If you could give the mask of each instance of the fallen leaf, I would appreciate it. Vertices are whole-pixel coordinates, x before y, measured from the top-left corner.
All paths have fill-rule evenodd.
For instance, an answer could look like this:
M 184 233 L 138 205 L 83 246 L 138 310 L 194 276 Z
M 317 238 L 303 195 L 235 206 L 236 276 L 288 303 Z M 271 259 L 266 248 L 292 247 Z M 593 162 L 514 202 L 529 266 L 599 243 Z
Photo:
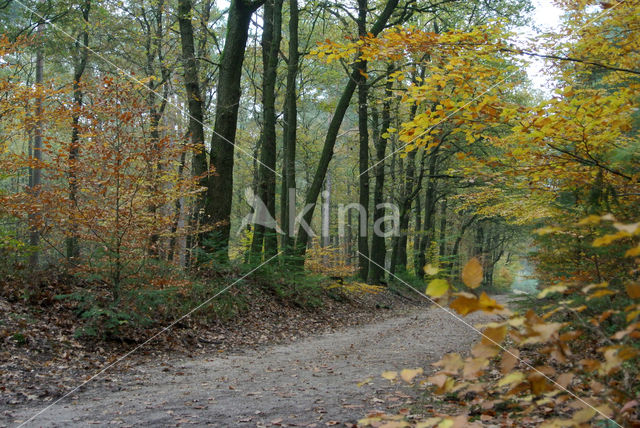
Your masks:
M 400 373 L 401 378 L 407 383 L 411 383 L 416 376 L 423 373 L 423 369 L 421 368 L 417 368 L 419 369 L 403 369 Z

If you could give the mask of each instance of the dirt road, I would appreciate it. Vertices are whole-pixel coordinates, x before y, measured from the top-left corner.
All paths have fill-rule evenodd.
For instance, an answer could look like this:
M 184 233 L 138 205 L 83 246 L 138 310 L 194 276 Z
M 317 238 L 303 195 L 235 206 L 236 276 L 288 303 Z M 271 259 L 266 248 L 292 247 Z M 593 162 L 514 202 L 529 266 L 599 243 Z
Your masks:
M 314 336 L 285 345 L 270 346 L 262 350 L 229 355 L 164 360 L 137 367 L 124 376 L 113 378 L 109 374 L 88 384 L 84 389 L 50 408 L 24 426 L 86 426 L 91 425 L 128 426 L 326 426 L 354 422 L 372 410 L 403 406 L 417 393 L 405 385 L 391 384 L 379 376 L 383 371 L 420 367 L 426 368 L 444 354 L 451 351 L 464 351 L 478 338 L 478 334 L 436 307 L 416 311 L 374 324 L 352 328 L 339 332 Z M 28 419 L 44 407 L 44 403 L 38 407 L 24 407 L 0 414 L 0 425 L 14 426 Z M 466 317 L 472 323 L 481 320 L 481 315 Z M 363 386 L 357 384 L 370 379 Z

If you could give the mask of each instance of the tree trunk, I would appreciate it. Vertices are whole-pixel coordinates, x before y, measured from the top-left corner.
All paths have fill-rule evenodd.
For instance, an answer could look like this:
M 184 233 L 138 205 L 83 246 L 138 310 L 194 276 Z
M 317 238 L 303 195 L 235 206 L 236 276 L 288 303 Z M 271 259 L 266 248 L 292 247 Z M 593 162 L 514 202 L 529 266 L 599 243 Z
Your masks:
M 241 94 L 241 77 L 251 15 L 262 5 L 263 1 L 231 0 L 229 8 L 225 42 L 220 61 L 213 135 L 211 141 L 210 165 L 215 168 L 215 175 L 210 177 L 207 190 L 207 195 L 202 224 L 215 229 L 208 234 L 209 240 L 201 243 L 206 252 L 214 253 L 221 262 L 228 261 L 228 249 L 230 234 L 230 222 L 233 192 L 233 179 L 235 144 L 239 106 Z
M 83 75 L 86 68 L 88 57 L 88 41 L 89 37 L 87 28 L 89 24 L 89 16 L 91 5 L 91 0 L 86 0 L 81 7 L 83 22 L 83 28 L 75 42 L 75 48 L 78 55 L 75 59 L 74 64 L 73 89 L 74 103 L 79 109 L 73 111 L 72 118 L 72 129 L 71 144 L 69 150 L 69 169 L 68 173 L 69 193 L 69 198 L 74 210 L 77 209 L 77 194 L 78 190 L 77 175 L 77 162 L 79 154 L 79 128 L 80 116 L 78 112 L 83 103 L 83 93 L 80 84 Z M 77 225 L 74 218 L 70 219 L 70 234 L 66 241 L 66 256 L 68 261 L 72 263 L 80 256 Z
M 205 143 L 203 101 L 200 87 L 199 64 L 195 54 L 194 32 L 191 20 L 192 9 L 191 0 L 178 0 L 178 20 L 179 24 L 185 87 L 189 117 L 188 126 L 193 151 L 192 164 L 192 173 L 194 177 L 199 177 L 199 185 L 203 188 L 207 188 L 209 178 L 205 175 L 208 169 Z M 206 192 L 200 192 L 196 197 L 190 222 L 195 229 L 202 220 L 206 198 Z M 191 248 L 192 244 L 188 238 L 187 248 Z M 200 244 L 204 238 L 203 233 L 199 237 Z
M 368 164 L 369 156 L 368 115 L 367 107 L 368 101 L 368 87 L 366 75 L 367 69 L 367 62 L 363 60 L 357 62 L 358 74 L 358 119 L 359 141 L 359 205 L 365 209 L 359 213 L 359 234 L 358 240 L 359 262 L 359 275 L 362 281 L 366 281 L 368 276 L 369 260 L 368 219 L 369 221 L 369 183 Z M 366 28 L 367 0 L 358 0 L 358 34 L 360 38 L 366 37 Z M 368 231 L 363 236 L 362 231 Z
M 305 204 L 310 206 L 303 216 L 303 221 L 310 225 L 314 213 L 315 207 L 327 170 L 329 164 L 332 158 L 334 148 L 340 127 L 343 119 L 349 106 L 351 98 L 356 88 L 360 73 L 356 67 L 352 72 L 348 81 L 336 106 L 335 110 L 328 128 L 319 162 L 314 176 L 305 199 Z M 395 10 L 399 0 L 388 0 L 384 9 L 372 27 L 370 32 L 374 36 L 378 35 L 384 28 L 393 11 Z M 301 224 L 298 228 L 296 248 L 299 255 L 304 257 L 309 239 L 309 237 Z
M 426 257 L 426 253 L 431 244 L 435 231 L 434 216 L 435 218 L 436 180 L 432 177 L 435 175 L 437 162 L 437 149 L 434 149 L 429 155 L 429 165 L 427 182 L 424 203 L 424 216 L 422 234 L 419 251 L 416 263 L 420 270 L 416 272 L 418 277 L 424 277 L 424 267 L 427 263 Z
M 293 248 L 293 223 L 292 212 L 295 213 L 296 177 L 295 165 L 297 134 L 297 99 L 296 82 L 299 65 L 298 26 L 299 17 L 297 0 L 289 0 L 289 37 L 287 75 L 287 84 L 285 98 L 285 103 L 283 139 L 284 152 L 283 169 L 281 215 L 282 228 L 284 232 L 282 246 L 287 255 L 291 255 Z
M 327 174 L 325 182 L 325 189 L 322 195 L 321 218 L 322 222 L 321 241 L 321 247 L 328 247 L 330 244 L 330 211 L 332 186 L 331 183 L 331 175 Z
M 384 201 L 385 163 L 387 140 L 386 136 L 387 130 L 390 126 L 391 92 L 392 82 L 389 78 L 385 86 L 384 100 L 382 110 L 382 121 L 380 130 L 378 137 L 375 141 L 376 147 L 376 165 L 374 169 L 375 179 L 373 208 L 374 206 L 373 221 L 374 225 L 384 217 L 385 211 L 383 207 L 378 208 Z M 380 283 L 384 278 L 384 271 L 386 255 L 386 245 L 384 236 L 374 232 L 371 244 L 371 261 L 369 271 L 369 282 L 375 284 Z M 387 76 L 392 72 L 393 68 L 392 64 L 388 64 L 387 69 Z
M 275 109 L 277 69 L 280 49 L 282 12 L 283 0 L 266 0 L 264 8 L 264 27 L 262 37 L 262 53 L 264 70 L 262 88 L 263 123 L 258 189 L 258 196 L 264 203 L 268 213 L 255 213 L 259 217 L 275 219 L 276 177 L 276 113 Z M 264 242 L 265 257 L 269 258 L 277 253 L 278 249 L 277 235 L 275 227 L 267 229 L 263 224 L 255 224 L 252 246 L 253 259 L 260 260 Z
M 418 262 L 418 256 L 420 248 L 421 243 L 422 221 L 422 203 L 419 192 L 416 197 L 415 212 L 415 229 L 412 252 L 412 256 L 414 263 L 414 273 L 416 277 L 420 277 L 420 272 L 423 268 L 423 266 L 420 266 Z
M 422 167 L 419 180 L 416 180 L 416 174 L 415 161 L 418 150 L 414 148 L 407 156 L 405 175 L 400 197 L 400 235 L 394 239 L 391 260 L 391 272 L 395 274 L 397 266 L 401 266 L 404 273 L 407 267 L 407 256 L 408 234 L 410 219 L 410 212 L 413 200 L 417 194 L 423 176 Z M 417 104 L 411 106 L 410 118 L 413 119 L 417 112 Z M 421 162 L 424 163 L 425 157 L 424 155 Z

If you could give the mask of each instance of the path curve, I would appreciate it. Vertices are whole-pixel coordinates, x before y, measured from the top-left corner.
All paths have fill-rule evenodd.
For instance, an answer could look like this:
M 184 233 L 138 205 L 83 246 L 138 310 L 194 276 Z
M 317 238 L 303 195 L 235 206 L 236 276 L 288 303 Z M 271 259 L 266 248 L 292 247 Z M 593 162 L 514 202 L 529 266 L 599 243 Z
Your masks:
M 376 323 L 352 328 L 337 332 L 313 336 L 291 343 L 232 355 L 171 359 L 143 365 L 116 379 L 105 373 L 105 379 L 98 379 L 88 384 L 85 390 L 65 399 L 30 422 L 27 426 L 164 426 L 322 426 L 352 423 L 374 409 L 389 411 L 389 407 L 404 405 L 416 392 L 404 385 L 390 383 L 379 376 L 384 371 L 428 366 L 447 352 L 468 350 L 479 337 L 477 333 L 440 309 L 431 307 Z M 26 420 L 42 407 L 26 407 L 13 411 L 9 425 Z M 472 324 L 485 319 L 483 315 L 475 314 L 465 318 Z M 364 386 L 357 383 L 370 379 Z

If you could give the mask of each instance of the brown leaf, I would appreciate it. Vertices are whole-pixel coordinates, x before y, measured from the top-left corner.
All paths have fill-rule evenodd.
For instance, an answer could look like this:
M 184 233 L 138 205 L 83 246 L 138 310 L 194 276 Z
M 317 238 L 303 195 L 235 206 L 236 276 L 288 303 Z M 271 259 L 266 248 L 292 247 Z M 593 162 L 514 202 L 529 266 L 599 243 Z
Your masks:
M 481 375 L 483 371 L 487 368 L 489 364 L 489 360 L 485 358 L 476 358 L 472 359 L 466 359 L 463 371 L 463 377 L 466 379 L 474 379 Z
M 570 384 L 574 377 L 574 374 L 570 372 L 566 373 L 563 373 L 556 379 L 556 383 L 565 388 Z
M 500 370 L 503 375 L 509 373 L 517 365 L 519 356 L 520 354 L 518 349 L 514 348 L 510 348 L 507 352 L 504 352 L 500 363 Z
M 501 344 L 505 337 L 507 332 L 507 325 L 495 327 L 489 327 L 484 330 L 482 339 L 482 343 L 489 345 L 497 345 Z

